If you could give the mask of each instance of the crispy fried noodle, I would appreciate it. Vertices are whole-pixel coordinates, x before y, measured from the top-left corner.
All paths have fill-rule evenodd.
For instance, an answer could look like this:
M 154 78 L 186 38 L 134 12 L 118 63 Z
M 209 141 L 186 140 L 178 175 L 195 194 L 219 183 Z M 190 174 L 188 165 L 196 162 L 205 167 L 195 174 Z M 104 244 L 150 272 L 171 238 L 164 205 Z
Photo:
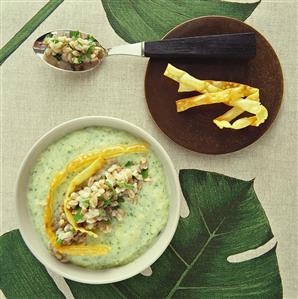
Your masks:
M 97 239 L 97 234 L 91 230 L 89 230 L 79 226 L 75 220 L 73 215 L 69 209 L 68 203 L 71 199 L 71 193 L 79 186 L 104 166 L 109 159 L 128 153 L 146 153 L 148 149 L 147 145 L 140 144 L 129 146 L 116 146 L 104 149 L 105 150 L 91 152 L 80 156 L 69 162 L 62 171 L 58 172 L 53 178 L 51 182 L 47 197 L 47 202 L 44 217 L 45 229 L 51 245 L 53 249 L 60 253 L 65 254 L 82 256 L 83 255 L 106 255 L 111 249 L 105 245 L 89 245 L 79 244 L 65 245 L 57 243 L 57 237 L 52 227 L 53 215 L 54 192 L 63 182 L 68 175 L 80 171 L 72 180 L 69 185 L 64 200 L 63 207 L 66 218 L 76 232 L 86 233 L 88 235 Z
M 221 129 L 225 128 L 236 129 L 242 129 L 249 126 L 253 126 L 257 127 L 261 124 L 264 123 L 268 116 L 268 112 L 265 106 L 261 104 L 259 94 L 259 89 L 246 85 L 238 83 L 222 81 L 204 80 L 200 80 L 190 75 L 186 72 L 177 68 L 170 64 L 169 63 L 164 73 L 166 77 L 170 78 L 179 83 L 179 87 L 178 92 L 198 91 L 201 95 L 181 99 L 176 102 L 177 112 L 182 112 L 193 107 L 219 103 L 224 103 L 232 108 L 222 115 L 219 116 L 212 121 Z M 240 118 L 232 123 L 230 122 L 239 116 L 244 112 L 248 112 L 254 115 L 253 116 Z

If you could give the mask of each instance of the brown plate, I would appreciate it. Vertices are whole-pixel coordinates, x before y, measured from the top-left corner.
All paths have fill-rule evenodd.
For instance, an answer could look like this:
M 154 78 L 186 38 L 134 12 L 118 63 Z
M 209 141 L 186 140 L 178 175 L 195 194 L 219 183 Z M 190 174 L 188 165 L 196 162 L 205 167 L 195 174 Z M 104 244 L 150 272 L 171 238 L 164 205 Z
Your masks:
M 145 80 L 145 92 L 148 106 L 151 114 L 156 123 L 163 132 L 175 142 L 193 151 L 209 154 L 222 154 L 239 150 L 251 144 L 263 135 L 275 119 L 281 104 L 283 92 L 283 78 L 280 63 L 273 49 L 265 38 L 253 28 L 242 22 L 228 17 L 200 17 L 186 22 L 174 28 L 164 38 L 174 38 L 203 35 L 249 32 L 256 32 L 257 55 L 251 60 L 206 60 L 195 59 L 174 60 L 150 59 L 147 68 Z M 178 84 L 172 80 L 163 76 L 167 63 L 171 63 L 175 66 L 188 72 L 199 79 L 210 79 L 243 83 L 260 89 L 260 99 L 268 110 L 269 116 L 265 123 L 257 127 L 248 127 L 242 130 L 220 129 L 211 121 L 231 108 L 223 104 L 217 104 L 197 107 L 177 114 L 175 101 L 181 98 L 190 96 L 196 93 L 178 93 Z

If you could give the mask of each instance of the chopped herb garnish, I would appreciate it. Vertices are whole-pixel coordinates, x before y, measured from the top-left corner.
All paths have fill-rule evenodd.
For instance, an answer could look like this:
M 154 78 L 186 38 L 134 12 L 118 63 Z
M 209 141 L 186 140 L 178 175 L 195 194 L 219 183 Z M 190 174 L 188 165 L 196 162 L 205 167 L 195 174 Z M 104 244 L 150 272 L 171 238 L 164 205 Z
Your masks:
M 61 243 L 62 245 L 63 240 L 58 238 L 56 239 L 56 243 L 60 245 Z
M 80 36 L 80 32 L 78 31 L 70 31 L 70 37 L 73 38 L 78 38 Z
M 96 46 L 93 45 L 89 46 L 86 52 L 86 57 L 90 59 L 92 50 L 92 49 Z
M 122 182 L 117 182 L 118 186 L 121 188 L 127 189 L 131 190 L 134 189 L 134 185 L 128 183 Z
M 105 184 L 110 188 L 113 194 L 110 198 L 114 197 L 112 196 L 117 194 L 116 193 L 116 192 L 114 188 L 112 183 L 108 180 L 106 180 Z
M 75 214 L 73 218 L 74 218 L 75 222 L 77 222 L 83 219 L 83 216 L 80 214 Z
M 74 218 L 75 222 L 77 222 L 83 219 L 83 215 L 81 213 L 81 208 L 78 208 L 74 211 L 76 211 L 76 213 L 73 218 Z
M 96 40 L 92 35 L 88 35 L 87 38 L 90 42 L 96 42 Z
M 126 200 L 122 197 L 118 197 L 118 202 L 120 203 L 122 203 Z
M 81 53 L 80 56 L 78 58 L 78 62 L 79 64 L 83 62 L 83 59 L 84 57 Z
M 106 208 L 111 205 L 112 201 L 110 198 L 109 200 L 105 201 L 104 206 L 103 204 L 103 208 Z
M 58 54 L 53 55 L 53 57 L 57 59 L 59 62 L 62 58 L 62 54 L 56 53 Z
M 108 180 L 106 180 L 105 183 L 109 188 L 113 189 L 113 187 L 112 183 Z
M 143 178 L 144 179 L 148 178 L 149 173 L 148 172 L 148 167 L 147 169 L 143 169 L 141 172 L 141 174 Z
M 123 166 L 125 167 L 129 167 L 133 165 L 133 162 L 131 161 L 127 161 L 125 165 Z

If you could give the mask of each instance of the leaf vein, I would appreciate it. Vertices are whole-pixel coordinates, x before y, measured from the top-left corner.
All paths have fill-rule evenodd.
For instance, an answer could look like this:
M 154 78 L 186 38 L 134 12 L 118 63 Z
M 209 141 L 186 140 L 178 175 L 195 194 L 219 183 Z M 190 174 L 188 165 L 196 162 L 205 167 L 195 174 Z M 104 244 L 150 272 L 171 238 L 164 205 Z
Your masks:
M 179 259 L 188 267 L 189 265 L 182 257 L 176 250 L 173 246 L 174 245 L 170 244 L 170 247 Z
M 211 232 L 208 226 L 204 216 L 202 212 L 200 206 L 199 208 L 199 212 L 203 222 L 206 229 L 209 234 L 210 236 L 211 234 Z
M 181 275 L 174 286 L 170 291 L 166 298 L 167 299 L 173 298 L 172 297 L 178 288 L 179 288 L 180 284 L 184 278 L 192 268 L 193 266 L 203 253 L 205 249 L 212 240 L 213 239 L 215 238 L 216 234 L 216 233 L 222 225 L 226 219 L 228 217 L 224 216 L 217 226 L 210 235 L 208 239 L 204 245 L 198 253 L 193 260 Z M 237 203 L 238 198 L 240 198 L 243 193 L 243 192 L 247 192 L 249 191 L 244 188 L 235 199 L 230 202 L 235 202 Z M 234 203 L 233 208 L 235 205 Z
M 213 236 L 210 236 L 207 241 L 202 248 L 198 253 L 192 262 L 185 270 L 181 275 L 174 286 L 170 291 L 166 298 L 168 298 L 166 299 L 172 298 L 173 295 L 179 287 L 179 286 L 181 282 L 184 278 L 195 263 L 199 258 L 204 251 L 205 249 L 208 245 L 211 240 L 212 240 Z
M 266 223 L 265 221 L 256 225 L 247 227 L 240 230 L 238 228 L 237 232 L 243 231 L 247 231 L 255 229 L 265 225 L 266 227 Z M 220 233 L 214 235 L 215 237 L 219 237 L 225 235 L 235 233 L 235 231 L 230 231 L 226 232 Z
M 123 299 L 127 299 L 127 296 L 126 296 L 117 288 L 115 284 L 111 284 L 113 288 Z

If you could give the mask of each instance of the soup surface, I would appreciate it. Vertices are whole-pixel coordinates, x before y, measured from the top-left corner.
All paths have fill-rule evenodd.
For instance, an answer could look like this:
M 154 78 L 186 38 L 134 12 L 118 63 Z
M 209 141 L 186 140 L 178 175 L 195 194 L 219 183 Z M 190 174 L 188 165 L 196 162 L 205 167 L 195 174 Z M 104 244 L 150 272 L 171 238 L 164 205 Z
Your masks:
M 137 202 L 126 200 L 121 203 L 121 209 L 125 211 L 125 215 L 121 221 L 113 219 L 111 225 L 111 232 L 96 231 L 98 238 L 87 236 L 86 245 L 106 244 L 112 249 L 104 256 L 67 256 L 69 262 L 81 266 L 96 269 L 110 268 L 128 263 L 140 256 L 151 245 L 167 223 L 169 206 L 169 200 L 165 177 L 162 166 L 154 153 L 149 149 L 149 153 L 139 153 L 127 154 L 117 157 L 117 163 L 124 165 L 128 161 L 136 163 L 145 158 L 148 163 L 148 172 L 150 180 L 144 182 L 137 196 Z M 52 178 L 57 172 L 62 170 L 68 162 L 82 154 L 92 151 L 99 150 L 118 145 L 132 145 L 144 142 L 125 131 L 104 127 L 90 127 L 76 131 L 65 136 L 50 146 L 41 154 L 32 170 L 27 191 L 28 206 L 36 229 L 48 246 L 49 240 L 46 233 L 44 222 L 44 213 L 47 200 L 47 195 Z M 54 194 L 54 218 L 59 216 L 59 206 L 63 201 L 67 187 L 74 176 L 67 176 L 63 183 L 57 189 Z

